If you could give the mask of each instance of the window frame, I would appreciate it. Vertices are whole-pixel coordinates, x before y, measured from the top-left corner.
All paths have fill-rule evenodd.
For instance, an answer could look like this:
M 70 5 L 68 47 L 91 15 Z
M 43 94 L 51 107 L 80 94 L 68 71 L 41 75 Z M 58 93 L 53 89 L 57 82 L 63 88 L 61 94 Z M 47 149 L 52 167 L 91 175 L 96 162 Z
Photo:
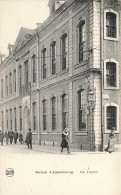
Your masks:
M 36 62 L 37 62 L 36 58 L 36 54 L 33 54 L 31 58 L 32 72 L 32 83 L 36 83 L 37 81 L 37 71 Z
M 32 104 L 32 108 L 33 120 L 33 131 L 36 131 L 37 129 L 37 114 L 36 116 L 37 106 L 35 100 Z
M 41 52 L 41 56 L 42 68 L 42 79 L 46 79 L 47 77 L 47 49 L 45 48 L 43 48 Z
M 107 103 L 104 108 L 105 112 L 105 133 L 110 133 L 111 129 L 107 129 L 107 107 L 112 106 L 112 107 L 116 107 L 117 111 L 116 116 L 117 114 L 116 123 L 117 125 L 117 129 L 116 129 L 115 133 L 119 133 L 119 105 L 116 104 L 112 102 L 111 103 Z
M 115 89 L 113 90 L 118 89 L 119 89 L 119 62 L 114 59 L 110 58 L 112 59 L 106 59 L 104 62 L 104 89 Z M 115 63 L 116 65 L 116 86 L 107 86 L 106 77 L 106 67 L 108 62 Z
M 43 132 L 46 132 L 47 131 L 47 101 L 48 100 L 44 99 L 42 101 L 42 112 L 43 114 L 42 121 L 43 127 L 42 125 L 43 129 Z M 45 110 L 44 112 L 44 107 L 45 105 Z M 46 105 L 43 104 L 45 103 Z M 46 128 L 44 128 L 45 126 Z
M 61 97 L 62 99 L 62 129 L 68 128 L 68 95 L 67 94 L 63 94 Z M 65 96 L 67 101 L 66 103 L 65 101 L 65 105 L 67 103 L 67 106 L 64 106 L 63 102 L 64 98 Z M 64 117 L 65 115 L 66 117 L 66 126 L 64 126 L 64 119 L 63 121 Z M 64 109 L 63 108 L 66 108 L 66 110 Z
M 118 41 L 119 39 L 119 13 L 112 9 L 107 9 L 105 10 L 104 11 L 104 39 Z M 112 13 L 116 15 L 116 38 L 112 37 L 108 37 L 106 31 L 107 30 L 106 25 L 106 14 L 108 13 Z
M 63 71 L 67 69 L 68 69 L 68 35 L 69 34 L 65 33 L 61 36 L 61 70 Z M 67 42 L 66 42 L 65 46 L 66 50 L 65 51 L 63 50 L 64 46 L 63 48 L 64 44 L 64 40 L 65 38 Z M 66 63 L 64 65 L 63 63 L 64 59 L 66 59 Z
M 56 98 L 54 95 L 51 99 L 51 114 L 52 126 L 52 131 L 56 131 L 57 127 L 57 105 Z M 53 127 L 54 127 L 53 124 L 53 115 L 55 118 L 54 117 L 55 121 L 55 130 Z M 53 101 L 55 101 L 54 103 L 54 107 L 55 113 L 53 110 Z
M 78 50 L 76 51 L 79 51 L 78 56 L 78 62 L 81 63 L 84 61 L 84 54 L 85 40 L 85 35 L 86 37 L 85 32 L 85 20 L 81 20 L 78 25 Z M 84 49 L 82 50 L 84 51 L 80 52 L 80 45 L 84 46 L 82 48 Z M 80 60 L 80 53 L 83 53 L 82 54 L 82 60 Z M 83 35 L 81 39 L 80 37 L 80 34 L 82 34 Z M 83 34 L 84 32 L 84 36 Z M 81 30 L 81 33 L 80 32 Z
M 51 50 L 50 48 L 51 56 L 51 75 L 55 75 L 57 70 L 56 64 L 57 66 L 56 59 L 57 58 L 56 55 L 57 49 L 56 45 L 56 41 L 53 41 L 50 46 Z M 53 65 L 55 65 L 55 70 L 53 73 Z M 54 53 L 54 58 L 53 55 L 53 47 L 55 52 Z

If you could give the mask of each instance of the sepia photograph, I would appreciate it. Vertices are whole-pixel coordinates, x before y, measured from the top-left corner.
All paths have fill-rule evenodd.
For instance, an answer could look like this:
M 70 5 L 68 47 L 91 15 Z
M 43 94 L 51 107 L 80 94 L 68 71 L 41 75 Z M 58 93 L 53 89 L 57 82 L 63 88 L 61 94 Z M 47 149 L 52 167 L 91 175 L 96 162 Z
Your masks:
M 3 195 L 121 195 L 121 86 L 121 0 L 0 0 L 0 194 Z

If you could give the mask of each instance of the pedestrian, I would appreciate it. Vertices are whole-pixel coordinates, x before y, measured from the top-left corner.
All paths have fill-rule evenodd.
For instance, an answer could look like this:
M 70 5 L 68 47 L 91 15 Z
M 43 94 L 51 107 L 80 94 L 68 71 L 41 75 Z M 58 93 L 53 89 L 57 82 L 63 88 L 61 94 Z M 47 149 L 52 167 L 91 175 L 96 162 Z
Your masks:
M 26 141 L 28 148 L 32 149 L 32 133 L 30 128 L 29 127 L 26 137 Z
M 20 130 L 19 137 L 19 141 L 21 145 L 23 142 L 23 136 Z
M 12 130 L 12 128 L 10 132 L 9 132 L 10 144 L 12 144 L 13 140 L 13 136 L 14 134 Z
M 109 135 L 109 139 L 107 148 L 104 150 L 110 153 L 115 152 L 115 140 L 116 140 L 114 132 L 115 131 L 115 127 L 112 127 L 112 129 Z
M 16 145 L 18 137 L 18 133 L 16 129 L 13 136 L 14 138 L 14 142 Z
M 9 132 L 8 130 L 5 132 L 6 144 L 8 144 L 9 136 Z
M 65 128 L 62 133 L 62 137 L 61 148 L 61 154 L 63 152 L 63 148 L 67 148 L 68 153 L 70 153 L 69 148 L 69 141 L 68 143 L 69 138 L 68 135 L 69 137 L 69 132 L 67 128 Z
M 2 128 L 0 128 L 0 138 L 1 146 L 3 146 L 4 133 L 2 130 Z

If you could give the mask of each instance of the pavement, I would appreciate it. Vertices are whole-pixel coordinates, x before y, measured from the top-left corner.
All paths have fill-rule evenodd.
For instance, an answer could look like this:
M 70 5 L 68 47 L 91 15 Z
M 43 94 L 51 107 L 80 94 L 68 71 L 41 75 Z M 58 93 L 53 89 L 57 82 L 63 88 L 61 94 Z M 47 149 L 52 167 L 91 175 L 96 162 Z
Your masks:
M 38 151 L 46 153 L 56 154 L 60 154 L 61 152 L 61 147 L 51 146 L 49 146 L 45 145 L 47 146 L 37 144 L 33 144 L 32 146 L 32 150 L 34 151 Z M 70 154 L 78 154 L 83 152 L 88 153 L 106 153 L 104 150 L 103 152 L 97 151 L 94 152 L 90 151 L 86 151 L 78 149 L 70 148 Z M 3 144 L 10 147 L 14 147 L 24 149 L 28 149 L 26 144 L 21 144 L 17 143 L 15 146 L 14 142 L 13 144 L 7 144 L 9 145 Z M 116 148 L 115 152 L 121 152 L 121 144 L 117 144 L 115 148 Z M 63 150 L 63 154 L 67 154 L 67 150 L 65 147 Z M 104 147 L 105 149 L 105 146 Z

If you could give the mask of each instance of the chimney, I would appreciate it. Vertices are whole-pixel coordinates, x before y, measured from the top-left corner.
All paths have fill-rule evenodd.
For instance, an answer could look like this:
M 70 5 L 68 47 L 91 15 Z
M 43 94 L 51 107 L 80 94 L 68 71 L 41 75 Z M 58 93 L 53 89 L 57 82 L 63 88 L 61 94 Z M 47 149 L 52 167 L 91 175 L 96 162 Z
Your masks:
M 14 45 L 13 45 L 9 43 L 8 45 L 9 55 L 12 53 Z
M 66 0 L 49 0 L 49 4 L 48 4 L 50 11 L 50 16 L 53 15 L 54 12 L 64 3 L 65 3 Z

